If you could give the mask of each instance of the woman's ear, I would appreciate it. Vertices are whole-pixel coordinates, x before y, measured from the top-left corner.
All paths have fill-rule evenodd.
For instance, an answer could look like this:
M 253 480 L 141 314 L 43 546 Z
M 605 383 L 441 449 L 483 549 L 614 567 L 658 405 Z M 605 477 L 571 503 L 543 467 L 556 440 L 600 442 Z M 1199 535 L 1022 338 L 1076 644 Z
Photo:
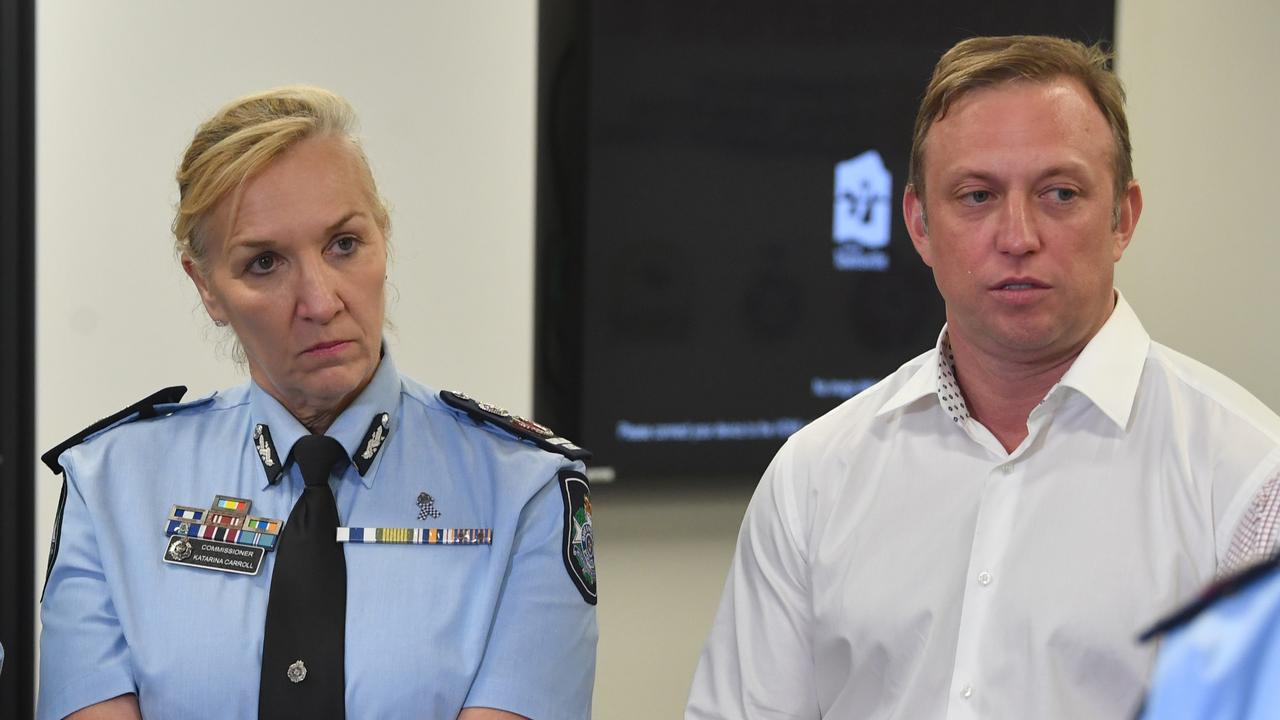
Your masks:
M 202 274 L 194 261 L 188 256 L 184 254 L 181 259 L 181 263 L 184 270 L 198 290 L 201 300 L 208 314 L 215 324 L 221 326 L 227 323 L 226 315 L 219 300 L 210 287 L 207 279 Z

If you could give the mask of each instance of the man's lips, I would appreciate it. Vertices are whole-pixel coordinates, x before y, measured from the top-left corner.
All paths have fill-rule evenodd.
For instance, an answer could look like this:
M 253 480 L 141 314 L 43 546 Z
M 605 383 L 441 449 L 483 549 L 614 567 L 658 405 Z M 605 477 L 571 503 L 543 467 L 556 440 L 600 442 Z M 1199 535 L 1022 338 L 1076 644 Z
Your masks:
M 1040 290 L 1049 289 L 1051 286 L 1047 283 L 1031 277 L 1009 277 L 1001 280 L 991 285 L 989 289 L 995 291 L 1017 291 Z

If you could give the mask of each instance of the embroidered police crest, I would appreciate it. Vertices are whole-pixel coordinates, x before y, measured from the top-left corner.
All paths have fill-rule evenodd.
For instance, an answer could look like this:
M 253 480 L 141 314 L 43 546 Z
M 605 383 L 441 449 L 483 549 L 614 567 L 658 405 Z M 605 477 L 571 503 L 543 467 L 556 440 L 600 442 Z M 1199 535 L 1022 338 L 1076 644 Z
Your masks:
M 580 471 L 566 470 L 559 474 L 561 492 L 565 507 L 565 517 L 563 539 L 563 558 L 570 577 L 585 601 L 595 606 L 597 600 L 597 568 L 594 551 L 594 538 L 588 480 Z

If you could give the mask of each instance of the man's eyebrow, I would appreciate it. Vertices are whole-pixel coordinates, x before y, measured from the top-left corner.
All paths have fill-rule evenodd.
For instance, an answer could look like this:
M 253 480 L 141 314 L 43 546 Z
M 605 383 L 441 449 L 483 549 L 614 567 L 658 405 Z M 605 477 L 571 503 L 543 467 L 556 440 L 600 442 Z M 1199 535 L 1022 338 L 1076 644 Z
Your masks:
M 1073 161 L 1069 161 L 1049 167 L 1041 173 L 1040 177 L 1044 178 L 1056 175 L 1064 175 L 1085 173 L 1089 174 L 1089 166 L 1083 163 Z
M 947 182 L 955 182 L 960 180 L 975 179 L 993 182 L 998 180 L 997 175 L 992 172 L 964 167 L 960 167 L 948 171 L 944 179 Z
M 952 183 L 963 180 L 974 179 L 990 182 L 1001 182 L 998 173 L 967 167 L 958 167 L 948 171 L 943 179 L 945 182 Z M 1086 163 L 1074 161 L 1066 161 L 1049 167 L 1039 172 L 1036 177 L 1042 179 L 1058 175 L 1068 175 L 1089 174 L 1090 170 Z

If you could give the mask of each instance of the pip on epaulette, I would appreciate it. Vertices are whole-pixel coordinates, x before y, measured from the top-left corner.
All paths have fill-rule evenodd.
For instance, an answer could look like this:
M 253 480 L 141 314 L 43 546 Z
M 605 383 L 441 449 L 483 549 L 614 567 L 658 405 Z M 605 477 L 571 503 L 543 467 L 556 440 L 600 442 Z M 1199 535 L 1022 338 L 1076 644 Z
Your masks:
M 500 428 L 517 438 L 531 442 L 543 449 L 563 455 L 571 460 L 588 461 L 592 456 L 589 451 L 564 438 L 557 436 L 553 430 L 532 420 L 514 415 L 502 407 L 478 401 L 463 393 L 445 390 L 439 393 L 440 399 L 451 407 L 464 412 L 477 423 L 487 423 Z

